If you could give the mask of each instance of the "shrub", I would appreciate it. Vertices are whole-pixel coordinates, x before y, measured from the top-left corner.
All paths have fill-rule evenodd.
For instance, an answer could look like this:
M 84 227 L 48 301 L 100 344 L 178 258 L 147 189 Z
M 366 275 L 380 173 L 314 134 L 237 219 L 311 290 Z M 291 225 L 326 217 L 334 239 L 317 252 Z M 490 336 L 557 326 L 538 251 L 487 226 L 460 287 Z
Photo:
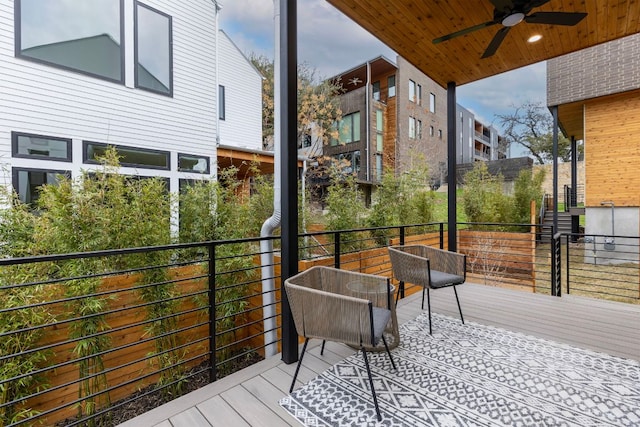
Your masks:
M 494 176 L 489 173 L 485 162 L 477 162 L 472 170 L 466 174 L 463 198 L 464 210 L 467 216 L 468 222 L 479 223 L 506 223 L 512 221 L 513 203 L 511 198 L 503 193 L 503 179 L 501 175 Z

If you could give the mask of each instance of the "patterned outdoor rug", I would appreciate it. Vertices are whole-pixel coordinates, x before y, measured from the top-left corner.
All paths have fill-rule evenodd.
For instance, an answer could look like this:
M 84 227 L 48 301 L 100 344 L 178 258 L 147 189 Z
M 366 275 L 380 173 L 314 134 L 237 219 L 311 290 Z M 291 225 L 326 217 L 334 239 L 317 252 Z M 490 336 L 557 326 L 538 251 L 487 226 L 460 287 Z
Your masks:
M 280 401 L 280 405 L 305 426 L 578 426 L 640 426 L 640 363 L 474 323 L 461 324 L 460 320 L 434 314 L 433 336 L 429 336 L 428 317 L 422 313 L 418 318 L 400 326 L 401 343 L 392 353 L 398 370 L 393 370 L 386 352 L 369 353 L 373 377 L 383 421 L 377 421 L 362 354 L 357 353 L 342 361 Z

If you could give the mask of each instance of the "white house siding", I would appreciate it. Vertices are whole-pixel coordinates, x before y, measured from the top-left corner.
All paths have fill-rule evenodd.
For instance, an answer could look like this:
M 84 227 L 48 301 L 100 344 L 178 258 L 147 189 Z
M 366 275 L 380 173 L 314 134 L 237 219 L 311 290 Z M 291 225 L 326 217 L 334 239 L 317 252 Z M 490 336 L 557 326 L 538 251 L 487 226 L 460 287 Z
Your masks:
M 254 150 L 262 150 L 262 76 L 224 32 L 220 30 L 219 45 L 219 84 L 225 87 L 225 120 L 220 120 L 220 144 Z
M 194 177 L 195 174 L 177 173 L 177 153 L 209 156 L 213 168 L 215 163 L 216 117 L 217 113 L 216 56 L 216 10 L 212 0 L 191 0 L 187 2 L 170 0 L 145 0 L 143 3 L 172 17 L 173 52 L 173 96 L 169 97 L 134 88 L 133 37 L 133 0 L 124 0 L 125 32 L 125 85 L 14 57 L 14 1 L 0 1 L 0 160 L 5 170 L 5 182 L 10 182 L 10 166 L 44 169 L 70 170 L 75 177 L 82 168 L 90 169 L 96 166 L 82 163 L 82 140 L 167 151 L 171 151 L 171 171 L 137 168 L 123 168 L 123 173 L 171 177 L 171 190 L 177 190 L 178 178 Z M 73 161 L 69 163 L 11 157 L 11 131 L 56 137 L 73 138 Z

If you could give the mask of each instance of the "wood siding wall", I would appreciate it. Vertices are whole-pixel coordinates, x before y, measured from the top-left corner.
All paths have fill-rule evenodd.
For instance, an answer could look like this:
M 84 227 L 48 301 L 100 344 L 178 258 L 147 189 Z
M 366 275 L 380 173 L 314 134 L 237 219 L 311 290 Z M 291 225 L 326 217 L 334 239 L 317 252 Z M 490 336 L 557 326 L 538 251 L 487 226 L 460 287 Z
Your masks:
M 616 207 L 640 207 L 640 114 L 640 90 L 590 101 L 586 104 L 585 123 L 586 206 L 598 206 L 602 200 L 613 201 Z

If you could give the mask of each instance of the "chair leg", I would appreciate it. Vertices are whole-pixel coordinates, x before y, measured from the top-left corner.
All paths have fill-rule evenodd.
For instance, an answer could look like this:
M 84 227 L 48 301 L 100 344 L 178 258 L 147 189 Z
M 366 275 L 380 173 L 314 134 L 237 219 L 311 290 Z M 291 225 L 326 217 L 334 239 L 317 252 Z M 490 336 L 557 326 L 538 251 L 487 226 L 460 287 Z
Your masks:
M 327 340 L 323 340 L 322 342 L 320 355 L 323 355 L 324 350 L 326 341 Z
M 378 421 L 381 421 L 382 419 L 379 408 L 376 393 L 375 393 L 373 381 L 370 368 L 369 365 L 367 356 L 364 347 L 361 347 L 361 351 L 362 351 L 368 375 L 371 391 L 373 398 L 377 416 Z
M 310 338 L 306 338 L 304 343 L 302 352 L 300 356 L 292 382 L 290 388 L 289 392 L 290 394 L 293 390 L 302 361 L 304 355 Z
M 386 340 L 383 333 L 382 337 L 381 337 L 388 355 L 392 364 L 394 370 L 397 370 L 394 360 L 391 354 Z
M 462 322 L 462 324 L 464 324 L 464 320 L 458 296 L 455 284 L 453 287 L 456 298 L 457 303 L 459 310 L 460 315 Z
M 427 297 L 428 312 L 429 318 L 429 332 L 431 336 L 432 334 L 431 313 L 430 301 L 430 297 L 429 288 L 426 288 L 425 286 Z
M 426 290 L 427 292 L 427 287 L 425 286 L 423 286 L 422 298 L 421 309 L 424 310 L 424 305 L 425 295 Z

